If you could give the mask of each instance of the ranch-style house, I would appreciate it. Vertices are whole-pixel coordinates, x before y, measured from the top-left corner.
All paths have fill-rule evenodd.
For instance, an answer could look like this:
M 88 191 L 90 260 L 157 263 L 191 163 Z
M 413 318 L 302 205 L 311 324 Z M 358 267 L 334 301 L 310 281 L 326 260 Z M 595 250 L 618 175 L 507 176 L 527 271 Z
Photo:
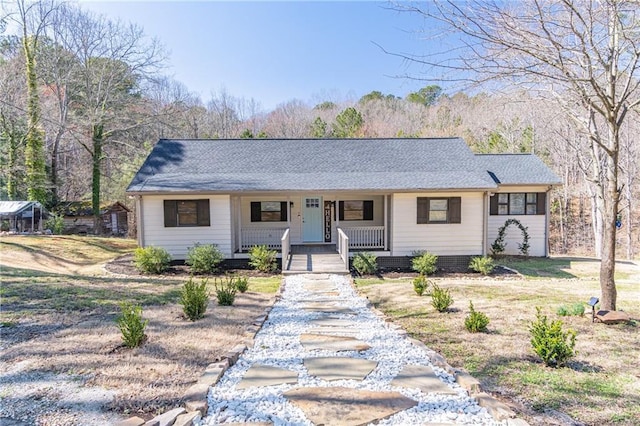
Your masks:
M 537 156 L 530 154 L 474 154 L 461 138 L 368 139 L 272 139 L 196 140 L 161 139 L 155 146 L 127 189 L 128 194 L 136 198 L 138 245 L 164 247 L 176 259 L 183 259 L 194 244 L 216 244 L 228 259 L 245 259 L 251 246 L 265 244 L 287 256 L 292 245 L 336 245 L 340 251 L 347 244 L 350 251 L 373 251 L 388 263 L 407 258 L 417 251 L 429 251 L 446 260 L 467 262 L 470 256 L 489 254 L 491 245 L 507 219 L 514 218 L 528 229 L 531 256 L 548 256 L 549 190 L 562 182 Z M 522 232 L 516 227 L 508 227 L 505 254 L 518 254 L 518 244 L 522 242 Z

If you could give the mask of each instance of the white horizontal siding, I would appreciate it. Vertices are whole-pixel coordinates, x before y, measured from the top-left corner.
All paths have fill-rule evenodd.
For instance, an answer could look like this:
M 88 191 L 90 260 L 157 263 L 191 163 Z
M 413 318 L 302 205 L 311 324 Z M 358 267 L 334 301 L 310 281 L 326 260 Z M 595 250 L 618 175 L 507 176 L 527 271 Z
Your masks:
M 545 233 L 546 231 L 544 215 L 490 215 L 488 222 L 487 246 L 489 255 L 491 253 L 490 249 L 491 245 L 497 238 L 499 228 L 503 226 L 508 219 L 513 218 L 517 219 L 526 228 L 529 235 L 529 242 L 530 246 L 529 253 L 530 256 L 546 256 L 545 246 L 546 242 Z M 510 225 L 506 230 L 504 241 L 506 243 L 504 255 L 520 255 L 518 244 L 523 243 L 523 236 L 521 231 L 517 225 Z
M 477 255 L 482 253 L 483 243 L 483 193 L 410 193 L 393 194 L 392 213 L 393 222 L 391 251 L 393 256 L 406 256 L 417 250 L 425 250 L 438 255 Z M 417 224 L 417 197 L 461 197 L 461 224 Z
M 174 259 L 185 260 L 188 249 L 196 243 L 205 244 L 216 244 L 226 257 L 231 257 L 231 239 L 232 235 L 231 226 L 231 208 L 229 195 L 212 195 L 208 196 L 195 194 L 184 196 L 142 196 L 143 241 L 145 246 L 156 246 L 165 248 Z M 164 200 L 186 200 L 198 199 L 210 199 L 210 226 L 206 227 L 201 226 L 191 227 L 164 227 Z

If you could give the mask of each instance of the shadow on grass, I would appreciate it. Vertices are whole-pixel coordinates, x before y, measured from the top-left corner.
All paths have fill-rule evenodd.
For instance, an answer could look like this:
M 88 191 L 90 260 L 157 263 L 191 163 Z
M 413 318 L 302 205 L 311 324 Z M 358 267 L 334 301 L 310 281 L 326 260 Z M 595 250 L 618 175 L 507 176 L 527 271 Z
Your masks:
M 515 270 L 525 276 L 537 278 L 541 277 L 546 278 L 562 278 L 564 279 L 577 278 L 577 276 L 565 270 L 571 268 L 571 262 L 578 260 L 574 258 L 545 258 L 529 257 L 506 256 L 497 258 L 496 263 L 499 266 L 505 266 Z M 593 261 L 593 259 L 588 260 Z
M 152 284 L 161 286 L 172 285 L 184 282 L 180 279 L 160 279 L 136 277 L 129 277 L 125 278 L 97 276 L 98 277 L 83 275 L 64 274 L 21 268 L 2 266 L 0 272 L 0 276 L 4 277 L 25 278 L 47 278 L 58 279 L 81 280 L 90 280 L 94 282 L 115 283 L 120 283 L 127 282 L 137 284 Z
M 89 265 L 95 262 L 90 262 L 74 261 L 52 254 L 51 251 L 44 249 L 37 249 L 30 246 L 16 243 L 3 241 L 3 245 L 13 247 L 26 252 L 31 253 L 38 257 L 45 258 L 50 262 L 53 261 L 56 263 L 65 263 L 74 265 L 79 266 L 84 266 Z
M 2 311 L 3 315 L 9 315 L 44 312 L 60 312 L 93 310 L 108 311 L 119 307 L 120 303 L 126 301 L 143 305 L 161 305 L 177 302 L 181 287 L 175 282 L 133 279 L 127 279 L 71 276 L 54 274 L 24 275 L 18 270 L 18 274 L 13 276 L 4 273 L 2 289 L 3 304 Z

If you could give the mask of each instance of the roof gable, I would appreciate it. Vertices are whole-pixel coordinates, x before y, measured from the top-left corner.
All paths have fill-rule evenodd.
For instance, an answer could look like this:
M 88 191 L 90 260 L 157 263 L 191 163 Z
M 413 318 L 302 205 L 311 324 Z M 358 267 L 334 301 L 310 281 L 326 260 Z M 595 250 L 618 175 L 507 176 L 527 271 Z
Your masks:
M 497 184 L 506 185 L 556 185 L 562 183 L 561 179 L 546 166 L 536 155 L 530 154 L 477 154 L 476 156 L 483 166 L 489 173 Z

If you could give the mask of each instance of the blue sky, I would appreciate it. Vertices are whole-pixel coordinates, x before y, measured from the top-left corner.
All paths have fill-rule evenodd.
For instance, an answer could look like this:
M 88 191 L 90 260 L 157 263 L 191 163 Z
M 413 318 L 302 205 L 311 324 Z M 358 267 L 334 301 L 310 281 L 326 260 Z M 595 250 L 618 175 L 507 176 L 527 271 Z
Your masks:
M 292 99 L 299 99 L 312 105 L 324 100 L 340 101 L 351 98 L 356 99 L 373 90 L 403 96 L 431 83 L 396 77 L 407 74 L 420 75 L 420 67 L 383 52 L 376 44 L 391 52 L 421 54 L 428 44 L 421 40 L 417 31 L 424 25 L 421 17 L 391 10 L 388 3 L 356 1 L 347 2 L 265 1 L 255 2 L 183 1 L 95 1 L 83 0 L 81 6 L 107 16 L 136 23 L 144 28 L 146 34 L 158 38 L 169 51 L 169 67 L 166 72 L 185 84 L 206 102 L 212 92 L 225 88 L 230 95 L 258 100 L 266 110 Z

